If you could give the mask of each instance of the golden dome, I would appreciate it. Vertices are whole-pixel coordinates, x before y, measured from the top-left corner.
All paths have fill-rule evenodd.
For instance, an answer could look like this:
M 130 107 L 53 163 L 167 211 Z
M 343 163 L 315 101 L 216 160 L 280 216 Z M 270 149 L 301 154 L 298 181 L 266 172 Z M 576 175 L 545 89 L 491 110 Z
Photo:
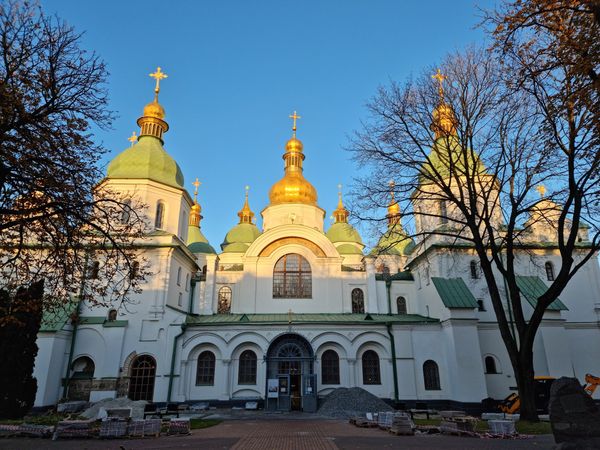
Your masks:
M 395 184 L 392 180 L 389 184 L 390 188 L 390 202 L 388 205 L 387 212 L 388 226 L 392 226 L 398 224 L 400 221 L 401 216 L 400 211 L 400 207 L 398 203 L 395 199 L 394 189 Z
M 245 196 L 245 200 L 244 204 L 242 208 L 238 213 L 238 217 L 240 218 L 240 222 L 238 223 L 252 223 L 255 215 L 253 211 L 250 209 L 248 200 L 248 196 L 249 186 L 245 187 L 246 192 Z
M 400 213 L 400 208 L 398 203 L 396 201 L 388 206 L 388 215 L 395 215 Z
M 149 103 L 144 107 L 143 114 L 144 117 L 151 117 L 158 118 L 164 120 L 165 116 L 165 112 L 164 108 L 160 105 L 156 99 Z
M 456 116 L 451 106 L 444 102 L 436 107 L 433 112 L 433 120 L 431 128 L 435 133 L 435 138 L 437 139 L 443 136 L 448 136 L 456 134 Z
M 196 212 L 200 213 L 201 211 L 201 206 L 197 203 L 195 203 L 191 208 L 191 212 Z
M 317 201 L 317 192 L 313 185 L 305 179 L 302 173 L 302 167 L 304 158 L 302 142 L 296 138 L 296 119 L 301 118 L 295 114 L 289 118 L 294 119 L 293 134 L 292 138 L 286 143 L 285 152 L 283 156 L 285 163 L 285 173 L 284 177 L 272 186 L 269 193 L 270 204 L 293 203 L 301 203 L 305 204 L 316 205 Z

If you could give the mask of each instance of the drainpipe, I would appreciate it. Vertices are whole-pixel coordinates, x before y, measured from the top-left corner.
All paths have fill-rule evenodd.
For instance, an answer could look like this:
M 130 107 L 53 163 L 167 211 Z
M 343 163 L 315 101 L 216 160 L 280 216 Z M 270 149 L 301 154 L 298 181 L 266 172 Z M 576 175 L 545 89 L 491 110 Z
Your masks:
M 395 338 L 392 332 L 392 322 L 386 322 L 386 327 L 387 331 L 390 341 L 391 345 L 392 365 L 393 372 L 394 392 L 394 401 L 396 404 L 399 402 L 398 381 L 396 358 Z M 388 304 L 388 315 L 391 315 L 391 280 L 387 279 L 386 281 L 386 285 Z
M 78 298 L 75 313 L 75 320 L 71 327 L 73 327 L 67 366 L 63 387 L 63 398 L 66 398 L 70 379 L 70 374 L 72 361 L 74 353 L 77 332 L 78 328 L 79 320 L 80 308 L 83 300 L 86 278 L 89 260 L 89 254 L 86 252 L 84 260 L 84 269 L 82 274 Z
M 171 397 L 175 365 L 175 360 L 177 349 L 177 344 L 178 340 L 182 337 L 185 332 L 187 327 L 184 322 L 181 326 L 182 331 L 174 338 L 173 343 L 173 348 L 171 362 L 168 390 L 167 402 L 171 402 Z

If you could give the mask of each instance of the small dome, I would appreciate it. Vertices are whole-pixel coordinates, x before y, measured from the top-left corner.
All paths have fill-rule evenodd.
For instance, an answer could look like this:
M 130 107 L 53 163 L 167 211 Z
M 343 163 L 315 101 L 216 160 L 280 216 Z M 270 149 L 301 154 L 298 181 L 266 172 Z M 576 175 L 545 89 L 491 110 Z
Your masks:
M 317 192 L 313 185 L 305 179 L 301 172 L 288 173 L 271 187 L 269 194 L 270 204 L 293 203 L 299 203 L 316 205 L 317 201 Z
M 342 222 L 338 222 L 331 225 L 325 236 L 333 243 L 342 242 L 352 242 L 357 243 L 363 245 L 362 240 L 360 235 L 356 229 L 351 225 L 347 223 Z
M 301 141 L 295 137 L 292 137 L 286 144 L 285 148 L 287 152 L 302 152 L 303 150 L 303 145 Z
M 407 236 L 404 232 L 400 232 L 393 229 L 388 229 L 381 237 L 376 247 L 371 252 L 372 255 L 382 254 L 391 255 L 407 255 L 411 253 L 415 247 L 415 243 L 413 239 Z
M 343 255 L 354 254 L 362 255 L 362 253 L 361 249 L 360 249 L 354 245 L 350 244 L 342 244 L 336 247 L 336 248 L 338 252 L 339 253 Z
M 136 144 L 117 155 L 108 165 L 107 174 L 107 178 L 112 179 L 149 179 L 170 186 L 177 188 L 183 188 L 184 184 L 184 179 L 180 168 L 176 162 L 164 149 L 161 142 L 158 138 L 151 136 L 141 136 Z
M 260 236 L 261 233 L 257 226 L 251 223 L 239 223 L 232 228 L 227 234 L 220 248 L 225 252 L 244 252 L 255 239 Z
M 165 116 L 165 112 L 164 108 L 160 105 L 156 99 L 148 104 L 144 107 L 143 113 L 143 117 L 151 117 L 158 118 L 164 120 Z
M 216 253 L 213 247 L 209 243 L 197 225 L 188 225 L 188 233 L 187 246 L 189 250 L 193 253 L 197 253 L 214 254 Z

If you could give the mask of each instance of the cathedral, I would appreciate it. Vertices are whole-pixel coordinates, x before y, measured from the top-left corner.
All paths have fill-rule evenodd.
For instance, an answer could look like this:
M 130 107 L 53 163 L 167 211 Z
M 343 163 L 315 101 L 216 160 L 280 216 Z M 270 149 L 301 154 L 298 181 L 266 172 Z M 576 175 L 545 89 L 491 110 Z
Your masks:
M 315 412 L 320 398 L 339 387 L 360 387 L 381 398 L 414 407 L 417 402 L 431 407 L 470 408 L 487 398 L 501 399 L 516 390 L 516 383 L 474 250 L 434 236 L 428 242 L 415 242 L 403 231 L 400 207 L 391 189 L 386 216 L 388 227 L 375 248 L 366 250 L 360 235 L 351 224 L 340 192 L 333 225 L 325 226 L 326 211 L 319 206 L 316 188 L 302 175 L 306 157 L 311 155 L 298 137 L 294 112 L 292 135 L 283 148 L 284 177 L 273 182 L 259 228 L 247 193 L 238 214 L 239 222 L 229 230 L 223 230 L 223 243 L 209 243 L 202 233 L 197 181 L 193 196 L 186 190 L 181 169 L 163 146 L 168 127 L 164 109 L 158 101 L 159 82 L 164 75 L 157 69 L 155 99 L 142 110 L 139 138 L 111 161 L 99 187 L 133 195 L 148 206 L 149 232 L 138 252 L 151 264 L 141 293 L 133 294 L 129 310 L 80 304 L 76 327 L 69 321 L 72 311 L 45 316 L 37 340 L 39 349 L 34 372 L 38 385 L 35 406 L 55 405 L 62 398 L 93 401 L 124 396 L 156 402 L 208 402 L 213 405 L 233 405 L 256 400 L 268 410 Z M 595 257 L 578 274 L 545 314 L 534 346 L 535 375 L 584 377 L 586 373 L 600 373 L 600 345 L 584 345 L 600 341 L 600 272 Z M 519 260 L 519 288 L 530 306 L 553 278 L 561 263 L 556 248 L 556 232 L 538 221 L 529 234 L 533 251 Z M 417 233 L 445 226 L 444 219 L 416 221 Z M 411 200 L 415 209 L 439 207 L 416 195 Z M 587 228 L 580 228 L 580 242 L 587 242 Z M 435 120 L 444 121 L 444 109 L 434 112 Z

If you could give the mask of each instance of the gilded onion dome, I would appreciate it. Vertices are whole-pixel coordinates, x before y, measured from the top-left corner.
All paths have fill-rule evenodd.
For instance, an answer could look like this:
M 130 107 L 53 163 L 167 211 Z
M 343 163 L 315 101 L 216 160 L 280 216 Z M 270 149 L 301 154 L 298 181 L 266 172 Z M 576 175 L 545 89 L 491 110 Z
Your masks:
M 317 205 L 317 193 L 315 188 L 304 178 L 302 165 L 305 157 L 303 153 L 303 145 L 301 141 L 296 138 L 296 120 L 301 117 L 295 113 L 289 117 L 293 119 L 293 137 L 287 142 L 283 158 L 285 162 L 285 172 L 284 177 L 273 185 L 270 190 L 269 195 L 271 205 L 286 203 L 297 203 Z
M 201 231 L 200 224 L 201 219 L 203 218 L 201 214 L 201 207 L 197 201 L 198 189 L 201 183 L 200 183 L 197 177 L 193 185 L 195 186 L 194 197 L 194 203 L 191 208 L 188 225 L 188 238 L 186 244 L 189 250 L 193 253 L 215 254 L 215 251 Z
M 261 233 L 257 226 L 253 223 L 254 213 L 249 207 L 248 196 L 249 186 L 246 186 L 245 202 L 242 208 L 238 213 L 239 223 L 230 230 L 226 235 L 221 247 L 222 251 L 226 253 L 244 253 L 254 241 Z
M 333 215 L 335 222 L 329 229 L 326 234 L 327 238 L 333 243 L 340 254 L 362 254 L 362 249 L 365 248 L 360 235 L 358 232 L 352 225 L 348 223 L 348 218 L 349 212 L 343 205 L 341 189 L 341 185 L 339 185 L 338 200 L 338 204 L 336 210 L 334 210 Z
M 400 207 L 394 195 L 394 189 L 395 185 L 393 181 L 390 182 L 390 201 L 388 205 L 386 217 L 387 219 L 387 230 L 380 238 L 376 246 L 371 252 L 372 255 L 386 254 L 389 255 L 407 255 L 411 253 L 415 247 L 414 240 L 407 235 L 402 226 Z
M 183 188 L 184 184 L 183 175 L 180 168 L 174 159 L 164 150 L 162 136 L 169 128 L 165 120 L 164 108 L 158 103 L 159 81 L 167 77 L 158 67 L 156 72 L 149 75 L 156 79 L 155 99 L 145 107 L 142 115 L 137 122 L 140 127 L 140 137 L 133 135 L 129 139 L 132 145 L 113 159 L 108 166 L 107 173 L 107 178 L 114 179 L 149 179 L 172 187 Z

